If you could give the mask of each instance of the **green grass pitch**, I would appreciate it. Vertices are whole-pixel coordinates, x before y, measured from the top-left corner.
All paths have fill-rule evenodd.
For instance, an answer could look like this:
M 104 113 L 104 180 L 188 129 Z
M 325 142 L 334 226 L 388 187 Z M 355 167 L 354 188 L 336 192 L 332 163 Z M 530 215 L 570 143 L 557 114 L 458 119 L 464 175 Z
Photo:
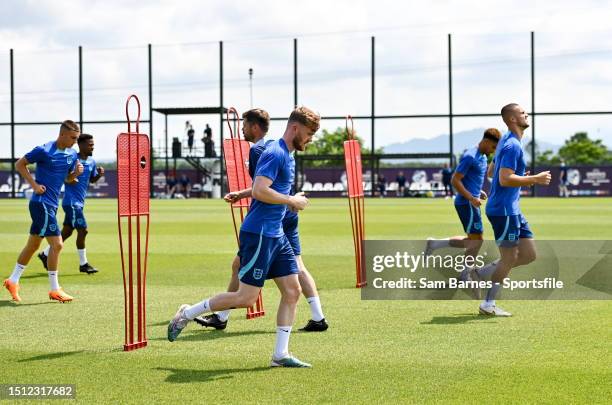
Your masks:
M 225 289 L 236 246 L 228 205 L 219 200 L 153 201 L 148 286 L 148 348 L 127 353 L 123 352 L 123 294 L 118 245 L 115 200 L 89 200 L 85 209 L 90 231 L 87 242 L 89 261 L 102 271 L 95 276 L 80 275 L 74 237 L 67 242 L 61 257 L 60 282 L 67 292 L 75 296 L 75 301 L 64 305 L 47 300 L 48 280 L 39 261 L 34 257 L 21 280 L 23 303 L 15 306 L 4 289 L 0 293 L 0 383 L 75 384 L 78 403 L 162 403 L 281 402 L 286 403 L 337 402 L 379 403 L 418 402 L 484 402 L 607 403 L 612 395 L 612 306 L 609 301 L 506 301 L 502 306 L 516 315 L 508 320 L 477 317 L 477 301 L 361 301 L 355 282 L 352 239 L 346 199 L 314 199 L 299 219 L 304 261 L 316 279 L 330 330 L 318 334 L 292 333 L 290 349 L 296 356 L 313 364 L 310 370 L 268 368 L 275 337 L 275 316 L 279 295 L 272 282 L 263 290 L 267 316 L 253 320 L 244 319 L 245 310 L 235 310 L 226 331 L 203 330 L 196 324 L 190 325 L 174 344 L 166 341 L 166 326 L 180 304 L 195 302 Z M 367 238 L 372 239 L 423 239 L 428 236 L 441 237 L 462 233 L 450 200 L 378 199 L 366 201 Z M 537 239 L 610 239 L 612 235 L 612 199 L 523 199 L 522 206 Z M 1 200 L 0 205 L 0 261 L 4 280 L 10 273 L 27 236 L 29 221 L 26 201 Z M 301 299 L 295 330 L 309 319 L 308 305 Z M 485 236 L 491 239 L 492 231 L 487 226 Z

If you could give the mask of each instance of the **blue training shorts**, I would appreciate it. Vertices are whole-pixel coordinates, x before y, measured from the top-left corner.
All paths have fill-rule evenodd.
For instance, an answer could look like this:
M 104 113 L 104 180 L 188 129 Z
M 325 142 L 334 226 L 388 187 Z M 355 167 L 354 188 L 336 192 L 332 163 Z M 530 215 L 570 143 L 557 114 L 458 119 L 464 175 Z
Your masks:
M 41 202 L 33 201 L 29 201 L 29 209 L 32 222 L 30 229 L 30 234 L 42 237 L 53 236 L 60 236 L 60 230 L 58 226 L 56 216 L 57 208 Z
M 493 228 L 496 241 L 499 246 L 506 247 L 511 247 L 516 246 L 521 238 L 532 238 L 534 236 L 524 215 L 520 214 L 519 215 L 505 216 L 487 216 Z
M 301 255 L 301 248 L 298 229 L 298 215 L 294 215 L 283 220 L 283 230 L 293 250 L 295 256 Z
M 483 234 L 483 225 L 482 220 L 481 213 L 480 209 L 473 206 L 473 205 L 469 203 L 467 204 L 463 204 L 455 205 L 456 210 L 459 217 L 463 226 L 464 230 L 466 234 Z
M 65 218 L 63 224 L 71 227 L 77 229 L 87 229 L 87 223 L 83 211 L 83 207 L 73 206 L 75 205 L 67 206 L 62 206 L 65 213 Z
M 272 279 L 299 273 L 299 271 L 293 250 L 286 236 L 273 238 L 248 232 L 241 231 L 239 236 L 240 242 L 240 269 L 238 275 L 240 281 L 247 284 L 262 288 L 266 279 Z

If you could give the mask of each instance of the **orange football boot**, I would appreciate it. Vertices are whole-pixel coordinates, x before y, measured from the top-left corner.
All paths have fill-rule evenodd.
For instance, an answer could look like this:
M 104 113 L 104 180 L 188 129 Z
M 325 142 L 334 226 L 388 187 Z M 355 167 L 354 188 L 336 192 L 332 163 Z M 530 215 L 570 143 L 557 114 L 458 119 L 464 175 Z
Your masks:
M 67 302 L 73 301 L 73 297 L 64 292 L 62 288 L 59 289 L 50 291 L 49 292 L 49 299 L 58 301 L 62 303 Z
M 13 301 L 18 302 L 22 301 L 19 295 L 19 290 L 20 288 L 18 283 L 14 283 L 9 280 L 11 279 L 5 279 L 3 283 L 4 287 L 8 290 L 12 297 Z

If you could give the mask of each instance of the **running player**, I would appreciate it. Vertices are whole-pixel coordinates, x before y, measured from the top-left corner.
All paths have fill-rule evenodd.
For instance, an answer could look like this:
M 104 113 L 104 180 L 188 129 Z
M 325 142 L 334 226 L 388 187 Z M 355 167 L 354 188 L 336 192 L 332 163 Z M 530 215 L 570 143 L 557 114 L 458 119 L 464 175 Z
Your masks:
M 503 119 L 508 128 L 508 132 L 503 135 L 497 147 L 494 160 L 494 170 L 490 196 L 486 206 L 486 214 L 493 228 L 500 253 L 500 259 L 480 269 L 476 274 L 481 278 L 485 279 L 490 277 L 493 284 L 479 308 L 480 314 L 496 316 L 510 316 L 512 314 L 496 306 L 495 298 L 502 286 L 502 282 L 509 274 L 512 268 L 528 264 L 534 261 L 536 257 L 536 248 L 531 230 L 528 223 L 519 206 L 521 188 L 536 185 L 548 185 L 552 179 L 549 170 L 533 175 L 525 172 L 525 162 L 521 142 L 524 132 L 529 126 L 528 115 L 522 107 L 514 103 L 502 107 L 501 114 Z
M 467 149 L 462 156 L 451 180 L 451 184 L 457 192 L 454 202 L 455 208 L 467 236 L 456 236 L 445 239 L 428 239 L 426 251 L 427 255 L 440 248 L 451 247 L 465 249 L 466 263 L 473 262 L 483 243 L 483 227 L 480 208 L 482 201 L 487 199 L 487 193 L 482 189 L 487 171 L 487 156 L 494 153 L 501 135 L 500 131 L 495 128 L 489 128 L 484 132 L 483 137 L 477 146 Z M 469 280 L 474 269 L 472 264 L 462 272 L 460 279 Z M 479 290 L 474 290 L 477 296 Z
M 30 184 L 34 193 L 29 203 L 29 210 L 32 221 L 29 238 L 26 245 L 20 253 L 11 276 L 2 283 L 16 302 L 22 301 L 19 294 L 20 287 L 19 280 L 31 258 L 38 249 L 43 238 L 46 238 L 51 248 L 47 262 L 50 287 L 49 298 L 61 302 L 73 301 L 73 297 L 65 293 L 58 283 L 58 267 L 59 255 L 63 245 L 56 217 L 61 187 L 65 181 L 72 182 L 83 172 L 83 165 L 78 161 L 76 152 L 72 147 L 81 133 L 79 127 L 75 122 L 68 120 L 61 123 L 59 135 L 56 141 L 51 141 L 30 151 L 16 163 L 16 168 L 21 176 Z M 32 176 L 26 165 L 36 162 L 36 181 Z
M 312 276 L 306 268 L 301 256 L 301 248 L 298 230 L 298 214 L 290 210 L 286 210 L 283 220 L 283 230 L 291 245 L 300 270 L 298 277 L 303 294 L 309 304 L 311 311 L 311 318 L 301 331 L 324 331 L 329 327 L 324 316 L 315 282 Z M 269 114 L 263 109 L 252 109 L 242 114 L 243 124 L 242 130 L 245 140 L 254 143 L 249 152 L 249 173 L 251 178 L 255 178 L 255 170 L 260 157 L 267 146 L 274 142 L 264 140 L 269 127 Z M 222 330 L 226 328 L 231 309 L 196 318 L 196 322 L 205 327 L 213 327 L 218 330 Z M 240 265 L 240 256 L 235 256 L 232 265 L 232 276 L 227 292 L 238 291 L 238 272 Z M 251 197 L 252 188 L 229 193 L 224 197 L 226 202 L 233 203 L 243 198 Z
M 98 167 L 92 156 L 94 148 L 94 143 L 93 136 L 89 134 L 81 134 L 78 139 L 79 152 L 78 157 L 84 169 L 82 174 L 72 183 L 66 183 L 64 197 L 62 201 L 62 208 L 65 213 L 65 217 L 61 234 L 63 241 L 66 241 L 72 234 L 76 228 L 77 234 L 76 244 L 79 257 L 79 271 L 88 274 L 93 274 L 99 271 L 89 264 L 86 254 L 85 239 L 88 233 L 87 224 L 84 214 L 84 208 L 87 191 L 89 184 L 97 182 L 104 174 L 104 167 Z M 47 246 L 45 250 L 37 255 L 47 269 L 47 260 L 51 246 Z
M 189 322 L 201 314 L 233 308 L 245 308 L 254 305 L 266 279 L 273 278 L 281 293 L 281 297 L 277 317 L 276 343 L 271 363 L 271 367 L 312 367 L 307 363 L 303 362 L 289 354 L 288 343 L 301 290 L 298 278 L 299 269 L 292 248 L 282 229 L 282 220 L 287 206 L 296 211 L 305 209 L 309 200 L 301 193 L 290 195 L 295 173 L 295 161 L 291 152 L 295 150 L 303 151 L 319 127 L 320 116 L 306 107 L 298 107 L 291 113 L 283 137 L 270 145 L 262 154 L 256 169 L 252 192 L 253 200 L 249 211 L 241 227 L 240 236 L 240 255 L 239 286 L 237 292 L 226 292 L 192 305 L 182 304 L 168 326 L 168 341 L 174 341 Z

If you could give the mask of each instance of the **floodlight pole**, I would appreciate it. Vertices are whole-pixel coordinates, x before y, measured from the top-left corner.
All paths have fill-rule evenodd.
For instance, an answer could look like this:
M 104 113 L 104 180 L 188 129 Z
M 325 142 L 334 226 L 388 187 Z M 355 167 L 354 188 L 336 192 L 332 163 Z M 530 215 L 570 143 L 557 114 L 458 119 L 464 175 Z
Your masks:
M 453 104 L 452 81 L 452 52 L 451 39 L 451 35 L 449 32 L 448 37 L 448 79 L 449 113 L 449 167 L 452 169 L 454 166 L 454 151 L 453 149 L 454 145 L 453 136 L 454 138 L 453 129 Z
M 224 110 L 223 89 L 224 85 L 223 70 L 223 41 L 219 41 L 219 79 L 220 87 L 219 91 L 220 99 L 220 105 L 219 109 L 220 117 L 220 129 L 219 134 L 220 156 L 219 158 L 220 162 L 220 184 L 221 196 L 225 195 L 224 194 L 224 165 L 223 152 L 224 114 Z
M 250 107 L 252 110 L 253 106 L 253 68 L 249 68 L 248 72 L 249 76 L 250 97 Z
M 293 43 L 293 71 L 294 75 L 293 79 L 294 91 L 294 107 L 297 107 L 298 103 L 298 45 L 297 38 L 294 38 Z
M 297 108 L 298 104 L 298 45 L 297 38 L 293 38 L 293 72 L 294 108 Z M 298 185 L 302 183 L 303 177 L 303 162 L 300 157 L 297 151 L 293 154 L 297 160 L 298 158 L 301 163 L 299 166 L 299 170 L 294 177 L 294 189 L 296 192 L 299 190 Z
M 153 129 L 153 96 L 152 73 L 152 45 L 148 43 L 148 84 L 149 118 L 149 129 L 150 151 L 150 167 L 150 197 L 153 198 L 155 190 L 154 187 L 154 163 L 155 163 Z
M 531 147 L 531 174 L 535 174 L 536 166 L 536 150 L 535 123 L 536 119 L 535 114 L 535 71 L 534 48 L 534 33 L 535 32 L 531 31 L 530 39 L 531 57 L 531 130 L 532 134 Z M 533 198 L 535 195 L 535 185 L 531 187 L 531 194 Z
M 14 102 L 14 53 L 13 49 L 10 49 L 10 117 L 11 139 L 11 179 L 12 199 L 16 198 L 15 183 L 15 126 L 14 111 L 15 107 Z
M 82 50 L 82 46 L 78 46 L 78 70 L 79 92 L 79 119 L 80 129 L 83 133 L 83 73 Z
M 375 172 L 374 174 L 375 166 L 375 38 L 373 35 L 371 38 L 371 142 L 370 163 L 371 177 L 370 175 L 371 191 L 371 196 L 374 197 L 375 193 Z

